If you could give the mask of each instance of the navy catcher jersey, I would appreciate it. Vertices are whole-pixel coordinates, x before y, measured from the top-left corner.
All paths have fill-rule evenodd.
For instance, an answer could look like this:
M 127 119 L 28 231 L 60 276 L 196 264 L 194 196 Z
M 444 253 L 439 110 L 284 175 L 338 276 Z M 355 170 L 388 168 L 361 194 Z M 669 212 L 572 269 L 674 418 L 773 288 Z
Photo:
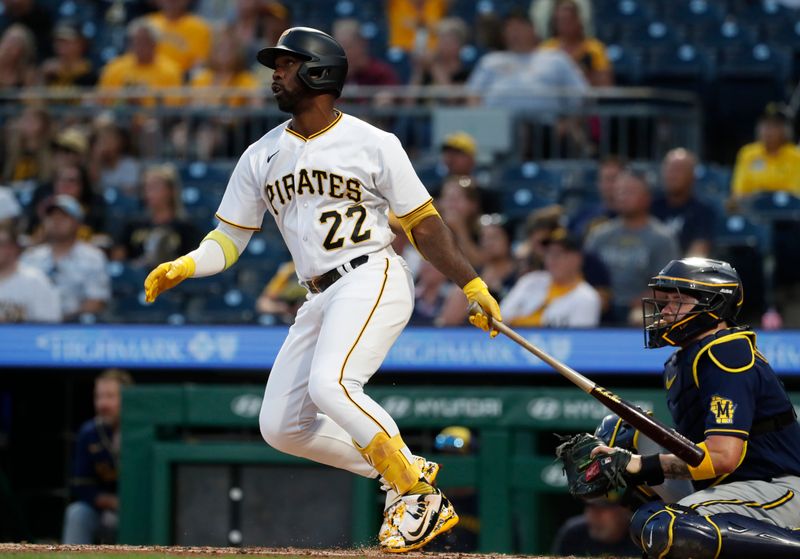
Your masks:
M 678 431 L 696 443 L 712 435 L 734 436 L 745 440 L 744 455 L 735 472 L 711 480 L 693 481 L 695 488 L 699 490 L 715 484 L 744 480 L 767 480 L 785 475 L 800 475 L 800 425 L 789 416 L 780 427 L 750 436 L 754 426 L 761 426 L 777 417 L 785 418 L 792 413 L 793 407 L 780 381 L 765 358 L 757 349 L 754 332 L 739 328 L 729 328 L 708 336 L 673 354 L 665 365 L 664 376 L 668 405 Z

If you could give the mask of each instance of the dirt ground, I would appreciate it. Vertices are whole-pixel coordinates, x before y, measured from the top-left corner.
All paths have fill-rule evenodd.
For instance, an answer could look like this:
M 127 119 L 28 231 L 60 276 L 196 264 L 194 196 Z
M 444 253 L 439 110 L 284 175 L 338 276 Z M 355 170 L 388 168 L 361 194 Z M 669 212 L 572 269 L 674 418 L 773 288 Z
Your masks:
M 18 555 L 85 554 L 114 556 L 118 555 L 211 556 L 240 556 L 244 555 L 286 557 L 317 557 L 354 559 L 358 558 L 377 559 L 386 559 L 392 556 L 374 548 L 340 549 L 261 548 L 245 548 L 138 546 L 117 545 L 113 546 L 63 545 L 13 543 L 11 544 L 0 544 L 0 555 Z M 541 556 L 519 556 L 499 554 L 480 554 L 429 552 L 414 552 L 401 555 L 405 559 L 545 559 Z

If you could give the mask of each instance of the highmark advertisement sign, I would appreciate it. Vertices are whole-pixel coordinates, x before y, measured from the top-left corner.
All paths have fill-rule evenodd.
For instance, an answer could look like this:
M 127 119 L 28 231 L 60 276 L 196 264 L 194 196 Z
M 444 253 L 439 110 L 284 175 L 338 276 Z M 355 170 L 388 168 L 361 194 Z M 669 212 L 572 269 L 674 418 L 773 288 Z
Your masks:
M 277 327 L 240 326 L 72 325 L 0 325 L 0 367 L 96 367 L 216 369 L 270 369 L 286 335 L 286 328 Z M 474 328 L 406 328 L 388 355 L 381 370 L 395 372 L 466 372 L 533 373 L 550 372 L 549 367 L 519 346 L 502 336 L 493 340 Z M 672 350 L 668 348 L 659 350 L 644 350 L 641 331 L 632 329 L 566 330 L 521 329 L 520 333 L 533 344 L 579 371 L 600 374 L 658 373 Z M 782 331 L 758 334 L 759 346 L 779 375 L 800 375 L 800 331 Z M 341 342 L 350 344 L 355 340 L 346 340 L 346 334 Z

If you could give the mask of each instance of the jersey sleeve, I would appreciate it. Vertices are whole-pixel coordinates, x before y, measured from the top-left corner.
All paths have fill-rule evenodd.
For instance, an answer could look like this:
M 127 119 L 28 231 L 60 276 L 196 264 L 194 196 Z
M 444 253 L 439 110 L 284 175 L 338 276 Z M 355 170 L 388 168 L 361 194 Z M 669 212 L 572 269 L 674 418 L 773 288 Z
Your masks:
M 254 168 L 255 162 L 252 153 L 249 149 L 240 158 L 230 178 L 218 210 L 215 215 L 222 222 L 245 230 L 256 231 L 260 230 L 266 208 L 266 205 L 261 195 L 261 186 Z
M 754 349 L 747 338 L 737 338 L 732 340 L 710 346 L 698 359 L 694 371 L 701 396 L 701 405 L 705 407 L 705 419 L 704 432 L 706 436 L 716 435 L 731 436 L 747 440 L 752 425 L 756 407 L 755 399 L 758 377 L 754 368 Z
M 409 215 L 430 201 L 431 197 L 427 190 L 418 177 L 407 155 L 399 141 L 394 135 L 389 135 L 381 144 L 379 151 L 381 170 L 375 179 L 376 187 L 383 197 L 388 201 L 390 208 L 399 219 Z

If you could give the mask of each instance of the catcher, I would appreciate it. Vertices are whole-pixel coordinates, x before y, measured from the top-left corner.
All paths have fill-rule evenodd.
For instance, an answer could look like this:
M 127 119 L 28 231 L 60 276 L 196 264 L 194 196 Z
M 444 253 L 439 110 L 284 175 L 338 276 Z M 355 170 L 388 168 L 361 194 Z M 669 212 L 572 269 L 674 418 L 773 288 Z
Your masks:
M 680 347 L 665 363 L 664 378 L 668 405 L 677 430 L 705 450 L 705 460 L 695 468 L 670 453 L 637 454 L 588 435 L 579 435 L 559 447 L 557 453 L 564 461 L 572 494 L 585 499 L 641 484 L 658 487 L 666 479 L 690 479 L 695 491 L 671 504 L 669 500 L 648 502 L 639 507 L 631 521 L 631 537 L 648 558 L 705 558 L 800 557 L 800 538 L 794 530 L 800 527 L 800 424 L 782 384 L 755 344 L 755 333 L 733 322 L 744 300 L 739 274 L 726 262 L 701 258 L 689 258 L 672 261 L 648 283 L 654 297 L 643 299 L 646 348 L 670 346 Z

